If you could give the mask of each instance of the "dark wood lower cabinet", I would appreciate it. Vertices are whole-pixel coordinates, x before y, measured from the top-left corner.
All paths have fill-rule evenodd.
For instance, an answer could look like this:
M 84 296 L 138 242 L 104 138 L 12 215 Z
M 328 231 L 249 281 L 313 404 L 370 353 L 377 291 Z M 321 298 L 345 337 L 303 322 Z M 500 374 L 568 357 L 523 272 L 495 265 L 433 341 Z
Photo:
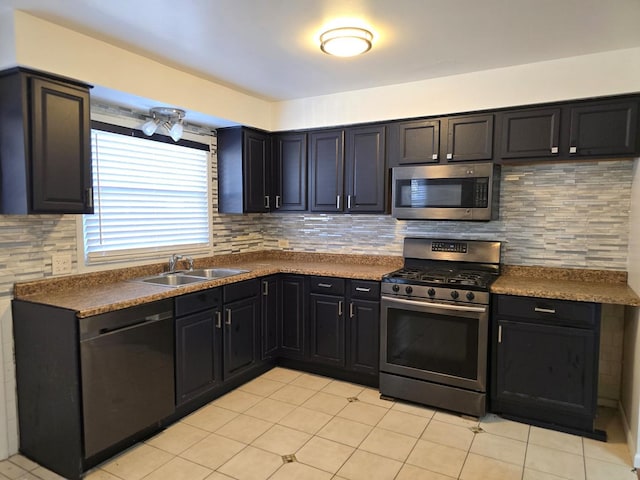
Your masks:
M 225 381 L 248 370 L 260 362 L 260 351 L 259 338 L 260 332 L 260 316 L 259 283 L 257 279 L 224 286 L 223 329 L 224 334 L 223 347 L 224 352 L 223 373 Z M 235 299 L 239 297 L 245 298 Z
M 596 304 L 524 297 L 496 296 L 493 321 L 494 343 L 492 362 L 493 384 L 491 390 L 491 411 L 547 427 L 601 439 L 602 433 L 594 430 L 597 400 L 600 306 Z
M 349 340 L 349 346 L 347 360 L 347 368 L 353 371 L 371 375 L 377 376 L 379 368 L 379 325 L 380 305 L 379 301 L 352 299 L 349 303 L 348 334 Z
M 281 309 L 279 335 L 279 356 L 292 359 L 304 359 L 305 355 L 305 329 L 306 307 L 305 284 L 305 277 L 298 275 L 280 275 Z
M 308 324 L 309 330 L 309 347 L 308 356 L 311 361 L 338 367 L 345 367 L 345 344 L 344 297 L 311 293 L 310 298 L 310 304 Z
M 280 328 L 281 306 L 281 298 L 280 281 L 277 275 L 262 278 L 261 283 L 261 310 L 262 324 L 261 347 L 261 358 L 264 360 L 277 357 L 279 349 Z

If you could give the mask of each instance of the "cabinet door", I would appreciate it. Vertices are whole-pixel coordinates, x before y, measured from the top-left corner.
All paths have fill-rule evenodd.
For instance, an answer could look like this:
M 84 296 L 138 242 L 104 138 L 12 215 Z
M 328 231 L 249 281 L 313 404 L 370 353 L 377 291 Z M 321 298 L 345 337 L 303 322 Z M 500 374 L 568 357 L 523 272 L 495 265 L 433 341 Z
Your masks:
M 278 352 L 280 333 L 279 334 L 280 325 L 279 318 L 281 314 L 280 305 L 281 307 L 279 283 L 277 276 L 271 276 L 261 280 L 262 290 L 261 296 L 262 306 L 261 313 L 262 317 L 261 356 L 262 360 L 276 356 Z
M 418 121 L 403 122 L 389 127 L 390 136 L 389 141 L 389 166 L 431 163 L 437 163 L 439 160 L 440 142 L 440 120 L 422 120 Z
M 378 375 L 379 363 L 379 328 L 380 306 L 380 302 L 356 299 L 352 299 L 349 304 L 349 332 L 350 336 L 348 353 L 348 368 L 354 371 L 374 375 Z
M 225 305 L 224 312 L 224 376 L 225 380 L 250 368 L 258 362 L 260 349 L 258 339 L 260 318 L 259 313 L 260 306 L 258 297 L 252 297 Z
M 89 95 L 88 89 L 51 81 L 36 77 L 30 77 L 31 95 L 31 166 L 32 212 L 37 213 L 93 213 L 93 195 L 92 191 Z
M 637 124 L 638 108 L 637 101 L 628 100 L 616 102 L 601 102 L 580 106 L 571 107 L 571 115 L 569 155 L 597 156 L 632 154 L 637 150 Z
M 263 133 L 250 130 L 244 130 L 243 147 L 244 204 L 245 212 L 253 212 L 255 213 L 266 212 L 270 210 L 270 187 L 271 177 L 270 154 L 270 138 L 268 134 Z
M 222 374 L 222 363 L 221 338 L 219 334 L 221 326 L 221 312 L 218 308 L 201 312 L 176 319 L 176 404 L 179 405 L 207 391 L 221 382 Z
M 477 115 L 458 117 L 451 117 L 446 120 L 447 124 L 446 161 L 450 162 L 455 161 L 464 161 L 487 160 L 492 159 L 493 151 L 493 114 L 486 115 Z
M 346 174 L 345 191 L 347 197 L 346 211 L 356 213 L 360 212 L 371 213 L 383 213 L 385 209 L 385 126 L 375 126 L 371 127 L 351 128 L 346 131 L 346 151 L 345 170 Z
M 509 412 L 522 416 L 562 424 L 567 424 L 571 415 L 583 416 L 588 424 L 594 418 L 596 405 L 596 384 L 598 349 L 596 334 L 593 330 L 505 321 L 499 321 L 496 374 L 496 399 L 511 406 Z
M 307 135 L 302 133 L 282 134 L 273 137 L 274 149 L 273 159 L 274 169 L 272 179 L 272 211 L 307 211 Z
M 280 278 L 281 302 L 282 306 L 281 310 L 280 345 L 280 355 L 287 358 L 299 359 L 303 359 L 305 355 L 304 329 L 305 311 L 304 277 L 287 275 Z
M 343 368 L 345 367 L 345 336 L 344 313 L 344 297 L 316 294 L 310 294 L 309 337 L 309 359 L 312 361 Z
M 560 117 L 561 108 L 551 108 L 508 112 L 502 113 L 501 148 L 500 157 L 505 158 L 519 158 L 550 157 L 557 156 L 559 149 Z
M 328 130 L 319 132 L 313 132 L 309 134 L 310 189 L 310 210 L 321 212 L 343 212 L 344 204 L 343 192 L 344 188 L 344 143 L 343 130 Z

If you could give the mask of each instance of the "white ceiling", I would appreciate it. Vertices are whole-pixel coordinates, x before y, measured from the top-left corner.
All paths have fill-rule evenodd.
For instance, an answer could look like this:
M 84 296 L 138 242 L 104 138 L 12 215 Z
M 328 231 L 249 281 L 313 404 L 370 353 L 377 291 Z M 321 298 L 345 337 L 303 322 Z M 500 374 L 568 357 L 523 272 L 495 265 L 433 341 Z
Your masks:
M 182 0 L 0 0 L 0 9 L 14 8 L 103 40 L 170 65 L 268 100 L 285 100 L 400 83 L 456 74 L 640 46 L 640 0 Z M 340 18 L 356 18 L 368 24 L 376 34 L 373 49 L 363 56 L 349 59 L 331 57 L 318 50 L 317 38 L 323 27 Z

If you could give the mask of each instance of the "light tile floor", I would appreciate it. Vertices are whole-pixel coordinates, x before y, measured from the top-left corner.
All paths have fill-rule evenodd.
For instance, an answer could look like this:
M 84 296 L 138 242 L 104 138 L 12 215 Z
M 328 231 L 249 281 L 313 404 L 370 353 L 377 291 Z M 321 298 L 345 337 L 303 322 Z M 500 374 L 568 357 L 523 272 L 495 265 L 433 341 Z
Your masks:
M 381 400 L 374 389 L 277 367 L 200 409 L 147 441 L 135 446 L 90 472 L 86 480 L 418 480 L 636 480 L 620 420 L 613 410 L 601 410 L 599 422 L 609 435 L 609 442 L 605 443 L 505 420 L 490 414 L 478 420 L 405 403 Z M 0 463 L 0 479 L 58 480 L 62 478 L 19 455 Z

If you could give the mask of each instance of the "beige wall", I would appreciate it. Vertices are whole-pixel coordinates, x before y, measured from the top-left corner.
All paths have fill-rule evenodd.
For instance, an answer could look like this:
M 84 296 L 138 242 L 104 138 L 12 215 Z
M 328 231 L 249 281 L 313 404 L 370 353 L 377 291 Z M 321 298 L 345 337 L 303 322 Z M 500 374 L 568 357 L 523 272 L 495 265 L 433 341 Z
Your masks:
M 622 407 L 627 424 L 628 434 L 628 441 L 635 467 L 640 467 L 640 365 L 640 308 L 627 308 L 625 323 L 624 339 Z M 631 212 L 629 222 L 630 227 L 628 259 L 629 284 L 636 292 L 640 294 L 640 159 L 635 159 L 634 178 L 631 199 Z

